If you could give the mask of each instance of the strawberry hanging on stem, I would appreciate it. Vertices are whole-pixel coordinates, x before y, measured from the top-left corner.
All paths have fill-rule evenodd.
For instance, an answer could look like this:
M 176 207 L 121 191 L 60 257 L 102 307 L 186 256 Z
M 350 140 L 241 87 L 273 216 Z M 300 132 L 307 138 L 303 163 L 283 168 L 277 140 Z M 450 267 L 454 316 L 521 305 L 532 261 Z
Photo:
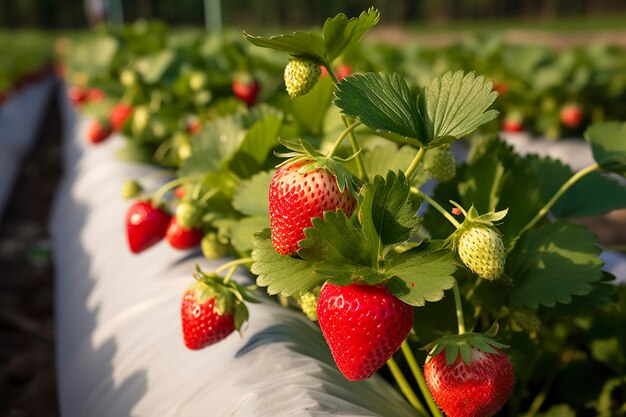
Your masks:
M 255 286 L 249 287 L 244 287 L 232 279 L 238 265 L 242 263 L 240 259 L 234 263 L 225 264 L 214 273 L 209 274 L 205 273 L 197 265 L 194 277 L 196 281 L 185 290 L 181 305 L 181 314 L 183 338 L 186 347 L 192 350 L 198 350 L 216 343 L 224 339 L 236 330 L 240 331 L 243 324 L 248 320 L 249 314 L 245 302 L 258 302 L 253 293 Z M 231 267 L 225 278 L 217 274 L 224 266 Z

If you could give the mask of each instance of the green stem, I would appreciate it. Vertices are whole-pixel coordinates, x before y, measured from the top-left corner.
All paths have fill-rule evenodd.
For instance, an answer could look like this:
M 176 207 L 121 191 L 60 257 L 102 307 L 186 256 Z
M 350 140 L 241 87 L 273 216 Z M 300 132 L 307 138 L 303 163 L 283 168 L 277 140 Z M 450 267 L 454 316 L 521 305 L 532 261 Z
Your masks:
M 189 181 L 190 181 L 190 177 L 182 177 L 175 180 L 169 182 L 160 187 L 153 195 L 153 201 L 160 201 L 167 192 L 173 188 L 184 184 Z
M 223 283 L 227 285 L 232 278 L 238 266 L 239 265 L 233 265 L 230 269 L 225 277 Z
M 350 125 L 343 131 L 335 142 L 332 148 L 326 157 L 331 158 L 334 156 L 340 145 L 347 135 L 355 128 L 360 125 L 361 125 L 361 122 L 357 121 Z
M 249 263 L 253 262 L 253 258 L 243 258 L 235 260 L 226 263 L 215 269 L 214 273 L 218 274 L 223 271 L 231 267 L 232 267 Z
M 405 340 L 401 346 L 402 352 L 421 391 L 433 416 L 438 417 L 444 417 L 435 402 L 427 386 L 421 369 L 417 363 L 416 359 L 407 340 Z
M 208 200 L 214 196 L 220 191 L 218 188 L 213 188 L 215 189 L 210 190 L 206 193 L 199 199 L 199 203 L 201 204 L 205 204 Z
M 417 154 L 405 172 L 406 179 L 410 181 L 411 178 L 417 168 L 423 157 L 426 151 L 426 149 L 422 147 L 420 147 L 418 152 Z
M 387 361 L 387 365 L 389 368 L 400 389 L 407 399 L 412 406 L 417 410 L 419 414 L 426 417 L 429 415 L 426 409 L 417 396 L 404 376 L 398 365 L 392 357 Z
M 458 331 L 459 335 L 464 334 L 466 331 L 465 326 L 464 315 L 463 311 L 462 306 L 461 296 L 459 288 L 458 283 L 455 278 L 453 289 L 455 303 L 457 320 L 458 322 Z
M 554 195 L 540 210 L 521 231 L 520 235 L 535 226 L 537 222 L 543 218 L 563 194 L 579 180 L 588 174 L 599 169 L 598 164 L 593 164 L 576 173 L 564 183 Z
M 362 154 L 359 152 L 360 148 L 356 136 L 352 130 L 350 130 L 349 134 L 353 152 L 357 155 L 356 159 L 357 171 L 358 175 L 364 182 L 368 182 L 368 175 L 363 159 Z M 330 62 L 323 62 L 326 68 L 329 75 L 333 81 L 335 85 L 339 83 L 339 81 L 334 70 Z M 341 116 L 342 119 L 347 129 L 351 124 L 346 116 Z
M 447 211 L 438 203 L 433 199 L 414 187 L 412 187 L 411 192 L 420 196 L 425 199 L 428 203 L 438 211 L 453 225 L 454 225 L 457 229 L 461 227 L 461 224 Z

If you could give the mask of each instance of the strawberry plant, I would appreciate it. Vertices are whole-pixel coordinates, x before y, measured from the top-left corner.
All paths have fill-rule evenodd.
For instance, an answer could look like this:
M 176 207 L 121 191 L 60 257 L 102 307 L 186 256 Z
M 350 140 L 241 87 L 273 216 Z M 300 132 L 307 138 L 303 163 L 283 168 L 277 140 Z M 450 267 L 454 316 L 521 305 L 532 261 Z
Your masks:
M 446 60 L 444 68 L 465 68 L 464 53 L 422 51 L 423 62 L 404 62 L 397 68 L 373 57 L 346 69 L 345 62 L 358 62 L 359 42 L 381 17 L 373 8 L 352 19 L 340 14 L 326 21 L 320 33 L 297 32 L 268 38 L 244 33 L 251 46 L 203 45 L 211 54 L 197 56 L 198 44 L 167 47 L 164 35 L 146 45 L 131 31 L 108 42 L 115 65 L 104 66 L 91 77 L 99 82 L 114 76 L 123 87 L 122 101 L 134 109 L 119 129 L 147 149 L 158 164 L 175 167 L 177 177 L 154 191 L 141 179 L 125 184 L 123 195 L 138 199 L 129 212 L 128 227 L 130 249 L 137 254 L 165 238 L 175 249 L 199 246 L 209 259 L 231 254 L 238 258 L 208 274 L 196 271 L 196 281 L 183 297 L 182 315 L 185 344 L 194 350 L 219 341 L 243 324 L 248 293 L 231 279 L 238 265 L 249 265 L 257 284 L 287 306 L 299 306 L 309 319 L 317 321 L 338 369 L 350 380 L 362 380 L 379 371 L 395 383 L 420 416 L 492 416 L 502 409 L 511 415 L 568 412 L 623 415 L 624 363 L 617 358 L 626 341 L 622 329 L 625 294 L 604 270 L 597 239 L 585 226 L 571 222 L 575 217 L 598 216 L 626 206 L 626 190 L 616 177 L 626 174 L 625 124 L 597 123 L 585 132 L 597 163 L 577 172 L 553 159 L 518 155 L 489 130 L 500 123 L 497 108 L 511 115 L 510 131 L 533 119 L 523 111 L 536 94 L 529 90 L 530 99 L 520 97 L 521 86 L 512 80 L 460 70 L 431 73 L 424 62 Z M 510 72 L 549 71 L 542 54 L 532 48 L 507 51 L 496 45 L 484 52 L 483 70 L 505 55 Z M 600 379 L 582 395 L 571 382 L 581 368 Z M 458 166 L 451 150 L 462 140 L 470 143 L 470 156 Z M 545 72 L 538 84 L 547 90 L 554 88 Z M 215 333 L 199 335 L 202 324 L 217 329 Z M 512 56 L 519 53 L 527 64 L 518 68 Z M 432 194 L 425 191 L 429 180 L 437 184 Z M 548 114 L 559 117 L 556 101 Z M 244 81 L 238 81 L 241 73 L 255 73 Z M 239 74 L 225 78 L 220 69 Z M 183 65 L 189 53 L 192 70 Z M 572 115 L 564 126 L 574 127 Z

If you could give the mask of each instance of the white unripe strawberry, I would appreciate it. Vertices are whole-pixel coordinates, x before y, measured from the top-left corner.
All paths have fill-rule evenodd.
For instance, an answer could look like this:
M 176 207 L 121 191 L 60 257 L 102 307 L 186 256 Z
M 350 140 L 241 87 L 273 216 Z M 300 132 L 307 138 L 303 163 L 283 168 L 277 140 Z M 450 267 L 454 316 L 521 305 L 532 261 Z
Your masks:
M 470 228 L 463 232 L 459 238 L 457 245 L 457 249 L 460 257 L 464 264 L 474 273 L 484 279 L 493 280 L 498 278 L 504 270 L 505 264 L 505 247 L 499 234 L 494 228 L 477 226 Z
M 456 171 L 456 163 L 449 146 L 445 145 L 431 150 L 429 157 L 426 162 L 426 168 L 430 173 L 433 178 L 443 182 L 451 181 L 455 177 Z
M 319 63 L 311 59 L 305 58 L 294 58 L 286 65 L 284 73 L 284 79 L 287 91 L 290 97 L 293 98 L 306 94 L 314 87 L 321 75 L 321 69 Z

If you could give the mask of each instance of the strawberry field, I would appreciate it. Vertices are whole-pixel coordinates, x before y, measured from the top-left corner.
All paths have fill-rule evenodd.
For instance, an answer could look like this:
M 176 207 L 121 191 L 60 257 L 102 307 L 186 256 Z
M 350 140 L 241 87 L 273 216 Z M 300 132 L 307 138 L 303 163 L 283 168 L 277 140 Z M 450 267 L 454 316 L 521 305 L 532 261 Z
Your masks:
M 221 415 L 539 416 L 626 416 L 626 237 L 626 51 L 623 47 L 594 45 L 558 49 L 534 44 L 511 44 L 499 37 L 472 37 L 442 48 L 412 43 L 383 43 L 370 35 L 385 17 L 372 7 L 356 16 L 332 15 L 316 29 L 283 33 L 248 29 L 211 34 L 143 22 L 64 36 L 25 43 L 41 45 L 45 52 L 24 54 L 32 61 L 19 68 L 14 57 L 1 69 L 9 106 L 25 74 L 52 68 L 52 48 L 64 129 L 63 157 L 64 175 L 55 198 L 50 227 L 55 276 L 56 364 L 60 408 L 62 415 Z M 528 152 L 532 149 L 555 149 L 553 156 Z

